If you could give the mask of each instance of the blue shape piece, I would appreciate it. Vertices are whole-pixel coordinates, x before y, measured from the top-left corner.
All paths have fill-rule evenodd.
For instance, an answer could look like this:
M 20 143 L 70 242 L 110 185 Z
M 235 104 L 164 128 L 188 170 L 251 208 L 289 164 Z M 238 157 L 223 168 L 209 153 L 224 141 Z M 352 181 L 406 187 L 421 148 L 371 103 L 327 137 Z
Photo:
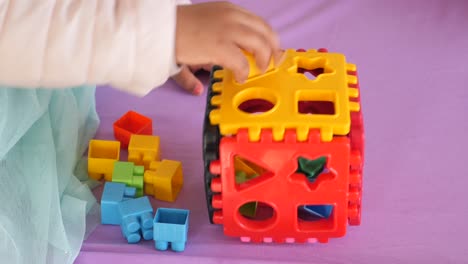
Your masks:
M 104 188 L 101 200 L 101 224 L 120 225 L 122 218 L 119 211 L 119 204 L 123 201 L 130 199 L 135 196 L 136 192 L 136 188 L 132 187 L 126 187 L 126 185 L 121 183 L 109 182 L 105 182 Z
M 122 218 L 121 227 L 122 233 L 129 243 L 136 243 L 140 241 L 142 237 L 146 240 L 151 240 L 153 237 L 153 209 L 147 196 L 138 198 L 127 200 L 120 203 L 119 207 L 119 211 Z
M 167 250 L 169 243 L 171 243 L 171 248 L 173 251 L 180 252 L 184 251 L 187 239 L 188 230 L 189 224 L 189 210 L 181 209 L 162 208 L 158 208 L 153 222 L 153 231 L 154 233 L 153 238 L 155 242 L 155 248 L 158 250 Z
M 304 210 L 308 213 L 323 219 L 325 219 L 329 218 L 333 210 L 333 206 L 331 205 L 305 205 L 304 208 Z

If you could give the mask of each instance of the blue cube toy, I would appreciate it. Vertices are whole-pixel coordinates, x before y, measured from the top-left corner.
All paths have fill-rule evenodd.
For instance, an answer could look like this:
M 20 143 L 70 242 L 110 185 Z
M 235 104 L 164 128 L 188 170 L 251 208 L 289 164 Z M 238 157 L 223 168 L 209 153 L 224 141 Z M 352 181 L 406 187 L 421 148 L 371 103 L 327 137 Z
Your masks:
M 153 239 L 153 209 L 147 196 L 146 196 L 135 199 L 132 199 L 124 201 L 120 203 L 119 208 L 120 214 L 122 218 L 121 227 L 122 233 L 129 243 L 136 243 L 140 241 L 142 236 L 144 240 L 149 240 Z
M 153 238 L 155 242 L 155 248 L 158 250 L 167 250 L 169 243 L 171 243 L 171 248 L 173 251 L 180 252 L 185 250 L 185 246 L 187 239 L 188 230 L 189 224 L 189 210 L 181 209 L 159 208 L 156 213 L 153 223 Z
M 136 196 L 136 188 L 130 187 L 126 187 L 126 185 L 122 183 L 106 182 L 104 188 L 101 200 L 101 223 L 104 224 L 116 225 L 120 225 L 122 218 L 119 211 L 119 204 L 124 201 L 131 199 Z

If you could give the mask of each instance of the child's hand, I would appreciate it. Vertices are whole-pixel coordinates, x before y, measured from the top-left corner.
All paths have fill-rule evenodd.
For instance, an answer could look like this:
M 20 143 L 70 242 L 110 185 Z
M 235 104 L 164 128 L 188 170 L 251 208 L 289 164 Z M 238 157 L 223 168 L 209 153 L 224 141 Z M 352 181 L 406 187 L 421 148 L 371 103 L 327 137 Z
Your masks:
M 235 5 L 225 2 L 211 2 L 207 3 L 179 6 L 177 10 L 176 49 L 176 59 L 178 64 L 186 65 L 178 75 L 174 77 L 178 84 L 195 94 L 201 94 L 203 85 L 190 71 L 190 67 L 202 65 L 217 65 L 232 70 L 237 82 L 245 82 L 249 73 L 249 68 L 247 60 L 242 52 L 244 50 L 254 55 L 258 66 L 262 71 L 266 70 L 271 59 L 278 61 L 281 54 L 278 37 L 269 25 L 261 18 Z
M 176 82 L 177 84 L 187 91 L 195 95 L 200 95 L 203 91 L 203 87 L 204 87 L 201 81 L 196 77 L 195 77 L 194 73 L 200 70 L 211 71 L 212 67 L 212 65 L 205 65 L 203 66 L 192 66 L 194 67 L 183 66 L 180 72 L 176 75 L 172 77 Z

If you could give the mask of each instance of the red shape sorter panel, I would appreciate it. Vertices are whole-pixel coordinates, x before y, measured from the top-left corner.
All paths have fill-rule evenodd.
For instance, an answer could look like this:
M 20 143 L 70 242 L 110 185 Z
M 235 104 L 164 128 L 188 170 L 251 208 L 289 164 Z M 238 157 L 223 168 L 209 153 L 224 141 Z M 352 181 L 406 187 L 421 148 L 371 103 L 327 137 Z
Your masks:
M 249 142 L 248 134 L 245 129 L 241 129 L 238 134 L 232 137 L 222 137 L 220 144 L 220 160 L 212 162 L 210 171 L 221 176 L 212 180 L 211 186 L 213 191 L 221 193 L 213 196 L 212 206 L 221 210 L 215 212 L 213 219 L 215 223 L 224 225 L 224 231 L 227 236 L 241 237 L 242 241 L 287 243 L 298 242 L 327 242 L 329 238 L 345 236 L 348 219 L 348 202 L 350 159 L 350 145 L 349 138 L 345 136 L 336 137 L 330 142 L 321 142 L 319 131 L 311 130 L 308 140 L 303 142 L 297 142 L 295 130 L 286 131 L 284 141 L 273 141 L 271 130 L 262 130 L 260 142 Z M 235 179 L 233 161 L 235 156 L 240 156 L 265 168 L 268 172 L 244 184 L 238 185 Z M 300 156 L 312 159 L 322 156 L 327 156 L 326 172 L 318 176 L 316 180 L 311 183 L 304 174 L 296 173 L 298 166 L 296 159 Z M 265 220 L 253 220 L 246 218 L 239 213 L 239 208 L 244 204 L 254 201 L 265 203 L 274 210 L 273 216 Z M 305 205 L 324 205 L 322 204 L 334 205 L 333 212 L 329 218 L 312 221 L 306 221 L 299 218 L 298 207 Z

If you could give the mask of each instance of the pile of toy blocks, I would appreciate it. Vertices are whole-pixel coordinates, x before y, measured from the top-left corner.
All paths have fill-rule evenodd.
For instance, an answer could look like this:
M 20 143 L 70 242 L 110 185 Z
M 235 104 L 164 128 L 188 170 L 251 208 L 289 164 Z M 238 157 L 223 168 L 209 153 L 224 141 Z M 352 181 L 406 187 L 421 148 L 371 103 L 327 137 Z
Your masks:
M 183 185 L 183 171 L 181 162 L 173 160 L 161 159 L 160 150 L 160 137 L 153 135 L 152 120 L 134 111 L 129 111 L 114 123 L 114 135 L 116 140 L 90 140 L 88 154 L 88 173 L 90 177 L 96 180 L 104 179 L 105 183 L 101 201 L 101 224 L 120 225 L 124 237 L 128 243 L 137 243 L 142 240 L 154 240 L 156 249 L 161 250 L 166 250 L 169 242 L 173 251 L 184 251 L 187 237 L 189 210 L 179 209 L 159 208 L 153 218 L 154 212 L 147 194 L 160 201 L 173 202 L 175 201 Z M 128 161 L 121 161 L 121 149 L 128 150 Z
M 120 225 L 122 233 L 127 242 L 132 244 L 140 242 L 142 238 L 145 240 L 155 240 L 155 249 L 162 250 L 167 250 L 170 242 L 172 250 L 177 252 L 184 251 L 187 238 L 189 219 L 189 211 L 184 209 L 162 208 L 158 208 L 154 217 L 153 216 L 154 211 L 147 196 L 140 197 L 136 197 L 137 189 L 122 183 L 112 182 L 106 182 L 101 201 L 101 223 L 109 225 Z
M 114 135 L 117 140 L 91 140 L 89 145 L 88 160 L 88 172 L 90 177 L 96 180 L 101 180 L 124 183 L 129 186 L 136 188 L 136 196 L 140 197 L 144 194 L 150 195 L 159 200 L 170 202 L 175 201 L 177 196 L 183 185 L 183 174 L 181 162 L 172 160 L 160 159 L 160 140 L 159 136 L 153 135 L 151 119 L 133 111 L 130 111 L 114 123 Z M 121 148 L 128 149 L 128 161 L 120 161 L 120 152 Z

